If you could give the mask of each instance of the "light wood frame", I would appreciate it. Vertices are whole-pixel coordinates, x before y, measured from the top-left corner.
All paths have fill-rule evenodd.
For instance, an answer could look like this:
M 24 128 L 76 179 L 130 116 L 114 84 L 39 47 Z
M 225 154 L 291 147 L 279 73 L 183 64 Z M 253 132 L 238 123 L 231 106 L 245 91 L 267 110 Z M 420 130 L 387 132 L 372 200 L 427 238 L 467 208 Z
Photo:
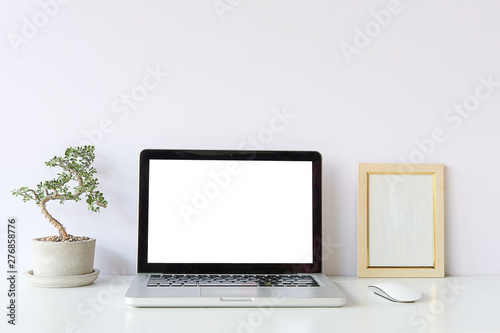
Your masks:
M 444 277 L 444 164 L 358 164 L 358 277 Z

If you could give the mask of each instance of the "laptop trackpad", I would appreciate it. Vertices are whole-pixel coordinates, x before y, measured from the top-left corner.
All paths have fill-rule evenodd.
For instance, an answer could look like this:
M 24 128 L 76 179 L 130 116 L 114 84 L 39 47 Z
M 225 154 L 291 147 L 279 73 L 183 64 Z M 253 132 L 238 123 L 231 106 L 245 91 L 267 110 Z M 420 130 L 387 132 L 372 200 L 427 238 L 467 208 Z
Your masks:
M 236 298 L 241 298 L 264 297 L 270 297 L 271 295 L 270 291 L 266 288 L 262 288 L 242 287 L 241 288 L 235 287 L 206 287 L 201 289 L 201 296 L 205 297 Z

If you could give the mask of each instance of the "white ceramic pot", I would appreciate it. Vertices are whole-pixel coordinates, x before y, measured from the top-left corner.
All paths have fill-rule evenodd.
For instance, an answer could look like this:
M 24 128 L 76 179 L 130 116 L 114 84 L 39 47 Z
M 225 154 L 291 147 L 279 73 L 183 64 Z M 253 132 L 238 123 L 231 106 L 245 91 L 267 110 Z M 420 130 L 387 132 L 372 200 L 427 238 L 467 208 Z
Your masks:
M 43 241 L 32 239 L 33 265 L 33 270 L 26 273 L 26 277 L 29 283 L 35 286 L 42 287 L 75 287 L 90 284 L 97 278 L 99 271 L 93 268 L 94 262 L 95 246 L 96 240 L 91 238 L 87 240 L 74 242 L 53 242 Z

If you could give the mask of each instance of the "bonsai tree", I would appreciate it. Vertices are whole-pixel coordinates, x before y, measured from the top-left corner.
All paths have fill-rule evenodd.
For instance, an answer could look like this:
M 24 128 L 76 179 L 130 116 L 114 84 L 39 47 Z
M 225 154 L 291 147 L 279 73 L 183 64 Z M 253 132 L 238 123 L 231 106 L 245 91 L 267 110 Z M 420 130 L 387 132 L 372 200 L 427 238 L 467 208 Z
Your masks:
M 98 212 L 101 207 L 105 208 L 107 203 L 102 194 L 97 190 L 98 180 L 93 176 L 97 171 L 91 166 L 95 157 L 94 152 L 95 146 L 84 146 L 74 148 L 70 147 L 66 150 L 64 156 L 58 157 L 56 156 L 44 163 L 50 167 L 60 167 L 62 170 L 56 179 L 40 182 L 35 189 L 24 187 L 11 191 L 13 195 L 23 197 L 24 202 L 32 200 L 41 208 L 42 213 L 59 232 L 59 236 L 52 240 L 61 241 L 65 241 L 71 238 L 67 233 L 65 227 L 48 212 L 46 206 L 47 202 L 58 199 L 61 205 L 68 200 L 80 201 L 83 194 L 85 194 L 89 211 Z M 74 181 L 75 186 L 71 187 L 70 182 Z

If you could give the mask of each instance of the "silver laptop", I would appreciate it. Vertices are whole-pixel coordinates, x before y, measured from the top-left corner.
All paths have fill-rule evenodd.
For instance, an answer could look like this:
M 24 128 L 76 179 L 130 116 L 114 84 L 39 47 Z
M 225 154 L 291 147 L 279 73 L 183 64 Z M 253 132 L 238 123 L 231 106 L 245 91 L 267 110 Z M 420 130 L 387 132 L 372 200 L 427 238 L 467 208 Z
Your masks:
M 318 152 L 304 151 L 153 150 L 143 150 L 140 156 L 138 253 L 138 271 L 125 296 L 127 305 L 138 307 L 335 307 L 345 305 L 346 297 L 331 280 L 322 274 L 322 167 L 321 156 Z

